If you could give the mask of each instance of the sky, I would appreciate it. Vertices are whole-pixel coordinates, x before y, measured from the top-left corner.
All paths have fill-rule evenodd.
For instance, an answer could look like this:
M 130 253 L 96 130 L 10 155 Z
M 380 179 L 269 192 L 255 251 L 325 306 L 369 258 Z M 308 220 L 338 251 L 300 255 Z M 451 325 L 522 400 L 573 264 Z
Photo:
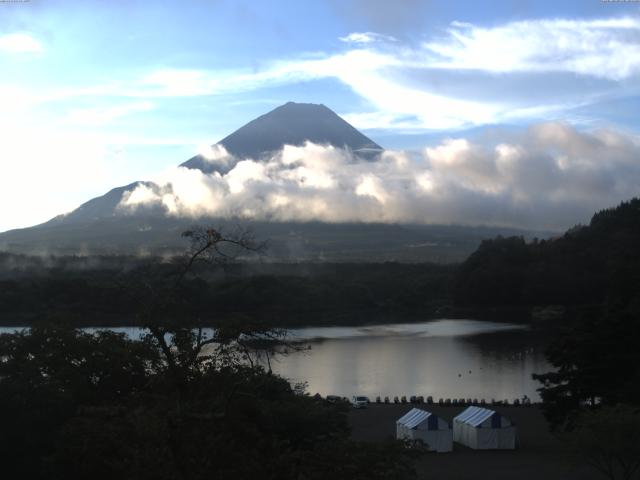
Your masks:
M 275 205 L 266 215 L 275 218 L 494 224 L 559 229 L 588 220 L 588 213 L 637 194 L 640 170 L 640 2 L 588 0 L 550 1 L 437 2 L 429 0 L 222 1 L 30 1 L 0 2 L 0 231 L 38 224 L 113 188 L 140 180 L 161 179 L 172 188 L 170 199 L 157 197 L 157 192 L 131 192 L 124 206 L 156 199 L 175 212 L 220 212 L 202 205 L 202 201 L 237 202 L 240 210 L 255 214 L 255 195 L 267 195 Z M 196 178 L 173 168 L 252 119 L 288 101 L 324 103 L 389 151 L 378 166 L 359 165 L 343 179 L 338 162 L 354 163 L 342 154 L 311 147 L 295 151 L 299 168 L 320 181 L 312 190 L 291 184 L 284 152 L 266 170 L 249 159 L 234 159 L 241 167 L 227 179 Z M 209 193 L 186 199 L 194 187 L 187 178 Z M 337 202 L 348 206 L 339 218 L 329 213 Z M 285 207 L 305 198 L 305 212 Z

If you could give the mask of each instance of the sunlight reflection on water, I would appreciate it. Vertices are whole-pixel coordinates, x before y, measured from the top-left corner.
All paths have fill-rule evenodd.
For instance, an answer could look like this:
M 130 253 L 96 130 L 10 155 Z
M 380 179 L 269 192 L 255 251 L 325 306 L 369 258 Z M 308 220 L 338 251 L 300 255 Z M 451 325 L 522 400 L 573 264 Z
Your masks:
M 543 348 L 531 338 L 526 326 L 521 325 L 469 320 L 438 320 L 419 323 L 351 327 L 303 328 L 292 331 L 292 337 L 299 340 L 307 340 L 311 347 L 310 352 L 298 352 L 277 359 L 273 365 L 274 371 L 295 382 L 307 381 L 309 393 L 334 394 L 345 396 L 360 394 L 371 396 L 420 395 L 447 398 L 509 399 L 520 398 L 525 395 L 534 400 L 540 399 L 535 389 L 540 386 L 532 380 L 531 374 L 548 371 L 550 367 L 543 356 Z

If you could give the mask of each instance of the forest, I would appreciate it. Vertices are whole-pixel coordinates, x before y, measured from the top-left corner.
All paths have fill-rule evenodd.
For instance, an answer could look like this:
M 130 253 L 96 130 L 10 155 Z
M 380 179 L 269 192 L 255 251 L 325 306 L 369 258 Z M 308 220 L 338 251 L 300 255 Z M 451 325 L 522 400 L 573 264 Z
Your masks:
M 546 355 L 554 370 L 533 376 L 539 380 L 544 413 L 551 427 L 588 462 L 611 478 L 632 478 L 640 467 L 637 447 L 627 445 L 640 432 L 640 351 L 640 285 L 638 273 L 640 199 L 595 214 L 588 226 L 578 226 L 556 239 L 528 242 L 519 237 L 488 239 L 461 265 L 408 264 L 242 264 L 222 262 L 216 246 L 227 241 L 252 250 L 253 243 L 226 237 L 214 230 L 202 228 L 185 234 L 190 245 L 184 257 L 171 259 L 123 257 L 24 257 L 7 254 L 0 256 L 2 318 L 31 325 L 31 329 L 0 336 L 0 450 L 5 472 L 25 478 L 198 479 L 216 472 L 217 478 L 375 478 L 404 479 L 414 476 L 410 458 L 417 454 L 399 443 L 361 444 L 350 440 L 345 406 L 306 395 L 303 385 L 291 385 L 254 360 L 259 351 L 269 356 L 300 345 L 287 344 L 286 327 L 305 323 L 371 322 L 377 313 L 435 315 L 470 307 L 560 305 L 564 314 L 546 330 L 552 340 Z M 147 332 L 138 340 L 107 330 L 89 333 L 78 326 L 135 323 Z M 210 338 L 197 326 L 216 325 Z M 606 432 L 611 441 L 604 447 L 598 439 Z
M 148 283 L 143 275 L 134 290 L 139 293 L 136 317 L 145 330 L 144 336 L 135 340 L 106 329 L 92 333 L 76 328 L 73 318 L 37 320 L 29 329 L 0 335 L 0 452 L 4 476 L 34 479 L 158 479 L 177 480 L 215 478 L 319 479 L 324 478 L 406 479 L 414 472 L 405 458 L 411 455 L 401 443 L 361 444 L 350 440 L 346 414 L 349 404 L 333 403 L 306 394 L 304 384 L 293 385 L 258 364 L 257 355 L 277 356 L 285 349 L 303 348 L 287 342 L 287 330 L 256 322 L 219 324 L 212 334 L 194 326 L 201 313 L 188 294 L 197 275 L 192 269 L 208 256 L 219 259 L 218 246 L 227 243 L 250 249 L 254 246 L 249 240 L 225 237 L 213 228 L 187 232 L 192 249 L 181 265 L 173 265 L 168 274 Z
M 391 316 L 408 321 L 439 316 L 496 315 L 500 308 L 519 313 L 514 318 L 525 322 L 533 308 L 553 306 L 567 308 L 602 305 L 613 293 L 631 295 L 640 290 L 640 199 L 633 199 L 616 207 L 598 212 L 587 226 L 578 225 L 556 238 L 526 241 L 523 237 L 499 237 L 482 241 L 476 251 L 460 264 L 408 263 L 272 263 L 259 256 L 252 261 L 194 265 L 195 276 L 185 281 L 184 295 L 191 309 L 199 313 L 199 322 L 212 325 L 222 318 L 255 317 L 283 326 L 373 323 L 387 320 Z M 185 257 L 85 256 L 28 256 L 0 252 L 0 323 L 4 325 L 24 325 L 50 317 L 76 318 L 79 324 L 108 326 L 137 324 L 136 313 L 149 285 L 160 284 L 180 266 Z
M 188 298 L 191 307 L 199 311 L 201 320 L 211 325 L 222 317 L 238 315 L 259 316 L 284 326 L 349 322 L 362 323 L 391 314 L 431 316 L 446 311 L 450 306 L 450 287 L 455 267 L 450 265 L 385 263 L 361 264 L 338 263 L 334 264 L 312 263 L 301 264 L 239 263 L 218 266 L 200 265 L 195 267 L 199 275 L 187 281 L 184 293 Z M 158 258 L 139 259 L 134 257 L 28 257 L 4 253 L 0 255 L 0 322 L 5 325 L 24 325 L 49 316 L 64 315 L 76 317 L 81 324 L 107 326 L 136 324 L 136 309 L 145 295 L 141 284 L 159 284 L 180 265 L 181 257 L 165 260 Z
M 588 226 L 577 225 L 558 238 L 527 242 L 521 237 L 500 237 L 483 241 L 476 251 L 459 266 L 453 286 L 453 300 L 456 305 L 518 305 L 522 306 L 553 305 L 573 306 L 603 304 L 613 293 L 631 295 L 640 290 L 640 199 L 635 198 L 614 208 L 603 210 L 593 215 Z

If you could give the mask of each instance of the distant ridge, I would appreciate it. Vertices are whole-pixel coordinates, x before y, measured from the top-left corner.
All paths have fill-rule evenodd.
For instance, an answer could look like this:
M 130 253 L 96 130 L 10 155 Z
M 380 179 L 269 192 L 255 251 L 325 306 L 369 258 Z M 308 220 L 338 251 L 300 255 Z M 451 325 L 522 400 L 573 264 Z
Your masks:
M 217 143 L 225 148 L 231 155 L 241 158 L 259 159 L 281 149 L 285 145 L 301 146 L 308 141 L 318 144 L 329 145 L 350 150 L 355 154 L 368 160 L 382 152 L 383 148 L 360 132 L 330 109 L 323 104 L 299 103 L 289 102 L 253 120 L 226 137 Z M 201 155 L 197 155 L 180 165 L 188 168 L 197 169 L 207 172 L 212 171 L 216 168 Z

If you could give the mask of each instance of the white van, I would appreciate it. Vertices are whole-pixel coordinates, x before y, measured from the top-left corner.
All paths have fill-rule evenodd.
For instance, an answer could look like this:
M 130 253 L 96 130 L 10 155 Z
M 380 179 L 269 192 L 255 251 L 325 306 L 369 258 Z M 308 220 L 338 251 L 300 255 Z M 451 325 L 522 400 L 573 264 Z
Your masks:
M 370 402 L 369 398 L 365 396 L 353 396 L 352 399 L 352 404 L 354 408 L 366 408 Z

